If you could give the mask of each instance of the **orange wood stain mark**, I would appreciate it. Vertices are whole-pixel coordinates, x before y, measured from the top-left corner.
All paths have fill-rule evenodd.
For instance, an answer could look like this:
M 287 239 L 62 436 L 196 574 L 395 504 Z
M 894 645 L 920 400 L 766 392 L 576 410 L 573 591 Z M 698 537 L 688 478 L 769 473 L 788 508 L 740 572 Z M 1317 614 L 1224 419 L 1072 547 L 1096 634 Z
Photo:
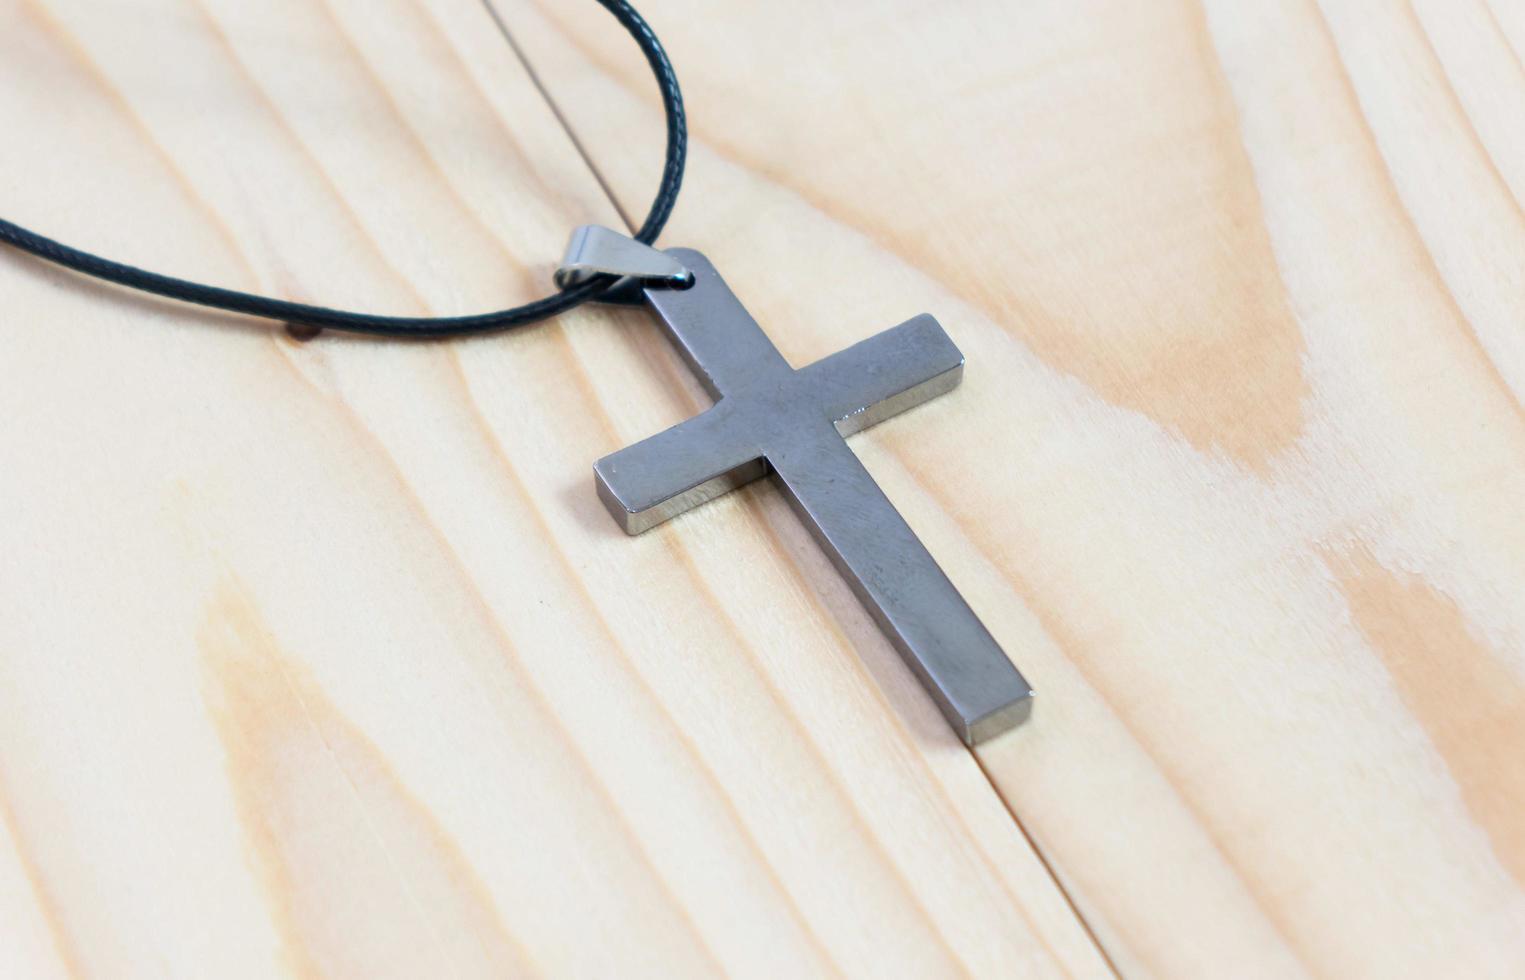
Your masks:
M 883 125 L 916 126 L 916 137 L 896 141 L 893 172 L 862 178 L 882 165 L 883 140 L 857 136 L 871 107 L 822 100 L 792 131 L 820 134 L 821 145 L 780 144 L 770 128 L 736 124 L 777 110 L 767 103 L 719 119 L 703 111 L 721 96 L 695 99 L 694 142 L 747 170 L 752 179 L 785 189 L 822 215 L 871 239 L 878 249 L 922 271 L 1109 403 L 1148 416 L 1201 451 L 1222 454 L 1257 472 L 1295 441 L 1303 427 L 1303 340 L 1274 257 L 1253 168 L 1240 138 L 1237 112 L 1198 5 L 1184 1 L 1115 12 L 1065 42 L 1086 53 L 1080 63 L 1109 66 L 1078 77 L 1057 71 L 1015 81 L 1035 94 L 1013 98 L 1018 119 L 1029 113 L 1050 144 L 1045 151 L 991 160 L 990 125 L 976 101 L 946 99 L 937 113 L 908 120 L 899 103 Z M 569 45 L 637 93 L 650 86 L 638 61 L 613 62 L 583 36 L 556 5 L 540 5 Z M 989 194 L 916 197 L 916 206 L 886 206 L 886 179 L 911 190 L 941 187 L 960 166 L 992 174 Z M 722 75 L 701 81 L 736 98 L 724 105 L 749 104 L 751 95 L 727 91 Z M 716 193 L 700 172 L 695 194 Z M 862 30 L 875 31 L 874 14 L 863 13 Z M 801 166 L 800 153 L 822 166 Z
M 1486 833 L 1500 862 L 1516 880 L 1525 885 L 1525 765 L 1521 765 L 1521 746 L 1525 746 L 1525 685 L 1470 627 L 1457 604 L 1417 577 L 1387 570 L 1365 551 L 1351 553 L 1331 562 L 1356 623 L 1392 677 L 1408 710 L 1415 716 L 1446 763 L 1468 810 Z
M 531 974 L 524 951 L 506 931 L 485 888 L 458 847 L 390 769 L 377 747 L 335 708 L 297 662 L 278 647 L 245 594 L 230 583 L 213 599 L 198 635 L 204 670 L 204 692 L 225 748 L 228 773 L 254 865 L 284 943 L 286 963 L 300 976 L 517 976 Z
M 39 916 L 46 928 L 51 945 L 58 957 L 58 963 L 67 975 L 77 977 L 85 975 L 84 958 L 76 947 L 66 920 L 67 903 L 56 893 L 38 867 L 22 833 L 23 829 L 4 794 L 0 792 L 0 826 L 8 833 L 15 845 L 18 863 L 35 900 Z M 0 930 L 18 928 L 15 922 L 6 922 Z
M 1005 225 L 1021 227 L 1035 221 L 1060 220 L 1071 229 L 1064 248 L 1022 256 L 1016 270 L 1003 274 L 955 248 L 931 248 L 913 259 L 1061 371 L 1071 374 L 1110 404 L 1145 415 L 1204 453 L 1220 454 L 1258 472 L 1299 438 L 1304 422 L 1303 339 L 1274 255 L 1254 171 L 1240 136 L 1237 112 L 1199 7 L 1181 4 L 1138 8 L 1140 17 L 1170 21 L 1169 30 L 1136 24 L 1139 43 L 1117 44 L 1123 25 L 1087 39 L 1110 59 L 1120 51 L 1131 64 L 1119 72 L 1143 90 L 1118 92 L 1097 112 L 1094 89 L 1054 81 L 1053 99 L 1078 98 L 1088 107 L 1065 113 L 1061 141 L 1072 145 L 1063 158 L 1105 161 L 1077 175 L 1037 174 L 1016 189 Z M 1151 115 L 1150 106 L 1171 104 L 1169 119 Z M 1062 200 L 1058 216 L 1048 214 L 1056 195 Z

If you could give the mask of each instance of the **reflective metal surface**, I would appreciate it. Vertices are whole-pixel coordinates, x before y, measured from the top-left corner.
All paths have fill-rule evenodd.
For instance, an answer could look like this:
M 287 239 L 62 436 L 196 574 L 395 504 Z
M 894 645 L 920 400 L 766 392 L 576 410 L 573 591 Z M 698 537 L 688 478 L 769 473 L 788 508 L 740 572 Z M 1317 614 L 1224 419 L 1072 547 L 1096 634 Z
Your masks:
M 642 284 L 660 284 L 666 286 L 682 286 L 691 281 L 691 274 L 676 257 L 597 224 L 575 228 L 571 236 L 561 265 L 554 274 L 555 285 L 563 289 L 577 285 L 597 275 L 610 274 L 630 279 Z M 626 288 L 617 283 L 612 290 L 617 293 Z
M 594 467 L 601 498 L 628 533 L 635 534 L 747 482 L 772 472 L 797 511 L 964 740 L 976 744 L 1027 718 L 1033 692 L 842 438 L 956 387 L 962 375 L 963 357 L 933 317 L 924 314 L 802 369 L 791 368 L 702 254 L 677 248 L 666 253 L 694 274 L 688 289 L 648 288 L 644 297 L 667 326 L 670 337 L 718 402 L 699 416 L 600 460 Z

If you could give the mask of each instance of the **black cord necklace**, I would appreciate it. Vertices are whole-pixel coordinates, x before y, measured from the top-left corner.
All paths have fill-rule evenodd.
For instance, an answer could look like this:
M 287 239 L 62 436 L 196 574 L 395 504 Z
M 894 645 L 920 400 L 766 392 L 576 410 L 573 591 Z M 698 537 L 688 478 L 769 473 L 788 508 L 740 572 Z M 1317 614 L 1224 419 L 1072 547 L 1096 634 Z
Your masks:
M 353 333 L 412 338 L 440 338 L 487 332 L 530 324 L 567 311 L 604 293 L 619 277 L 604 274 L 563 288 L 556 294 L 512 308 L 489 313 L 447 317 L 408 317 L 373 315 L 293 302 L 197 283 L 148 271 L 77 249 L 0 218 L 0 241 L 72 270 L 141 291 L 212 308 L 283 321 L 297 329 L 329 329 Z M 624 0 L 598 0 L 638 43 L 658 83 L 666 117 L 666 147 L 664 167 L 658 192 L 640 229 L 632 237 L 646 245 L 653 244 L 669 218 L 681 186 L 687 146 L 686 120 L 678 81 L 662 45 L 644 19 Z
M 683 172 L 687 131 L 678 84 L 661 44 L 626 0 L 599 0 L 637 41 L 659 83 L 667 118 L 667 153 L 662 182 L 649 214 L 633 240 L 603 227 L 585 226 L 574 231 L 556 277 L 560 293 L 513 309 L 464 317 L 387 317 L 332 310 L 193 283 L 103 259 L 0 220 L 0 240 L 71 269 L 133 288 L 214 308 L 286 321 L 301 327 L 415 338 L 448 337 L 524 325 L 565 311 L 591 299 L 642 299 L 660 318 L 674 342 L 717 402 L 695 418 L 603 458 L 594 467 L 599 494 L 617 523 L 634 535 L 745 483 L 771 473 L 963 740 L 973 743 L 993 736 L 1028 717 L 1033 691 L 842 438 L 957 386 L 964 357 L 934 318 L 924 314 L 801 369 L 791 367 L 702 253 L 687 249 L 655 250 L 652 245 L 672 210 Z

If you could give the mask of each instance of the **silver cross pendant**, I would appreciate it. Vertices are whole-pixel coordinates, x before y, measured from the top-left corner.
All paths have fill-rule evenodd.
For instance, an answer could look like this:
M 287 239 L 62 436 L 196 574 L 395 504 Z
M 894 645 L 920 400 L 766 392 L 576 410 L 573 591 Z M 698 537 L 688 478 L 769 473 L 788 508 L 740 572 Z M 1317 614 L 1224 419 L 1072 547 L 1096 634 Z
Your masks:
M 1028 718 L 1033 691 L 849 447 L 844 438 L 952 389 L 961 381 L 964 357 L 933 317 L 924 314 L 801 369 L 792 369 L 702 253 L 684 248 L 658 252 L 606 229 L 586 227 L 575 233 L 557 280 L 567 285 L 596 272 L 628 276 L 614 291 L 643 299 L 659 316 L 676 347 L 716 402 L 700 415 L 599 460 L 594 466 L 598 492 L 616 521 L 632 536 L 764 475 L 770 475 L 963 740 L 972 746 Z

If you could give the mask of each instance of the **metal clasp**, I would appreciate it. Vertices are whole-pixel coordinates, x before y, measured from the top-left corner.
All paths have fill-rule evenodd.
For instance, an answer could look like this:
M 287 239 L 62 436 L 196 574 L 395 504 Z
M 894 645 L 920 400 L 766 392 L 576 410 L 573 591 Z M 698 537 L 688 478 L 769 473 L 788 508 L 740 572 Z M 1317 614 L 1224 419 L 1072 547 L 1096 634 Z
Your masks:
M 639 302 L 640 287 L 656 285 L 684 288 L 693 283 L 693 273 L 670 255 L 603 226 L 585 225 L 575 229 L 571 236 L 562 263 L 553 276 L 558 288 L 569 289 L 602 274 L 622 277 L 598 298 L 603 302 Z

